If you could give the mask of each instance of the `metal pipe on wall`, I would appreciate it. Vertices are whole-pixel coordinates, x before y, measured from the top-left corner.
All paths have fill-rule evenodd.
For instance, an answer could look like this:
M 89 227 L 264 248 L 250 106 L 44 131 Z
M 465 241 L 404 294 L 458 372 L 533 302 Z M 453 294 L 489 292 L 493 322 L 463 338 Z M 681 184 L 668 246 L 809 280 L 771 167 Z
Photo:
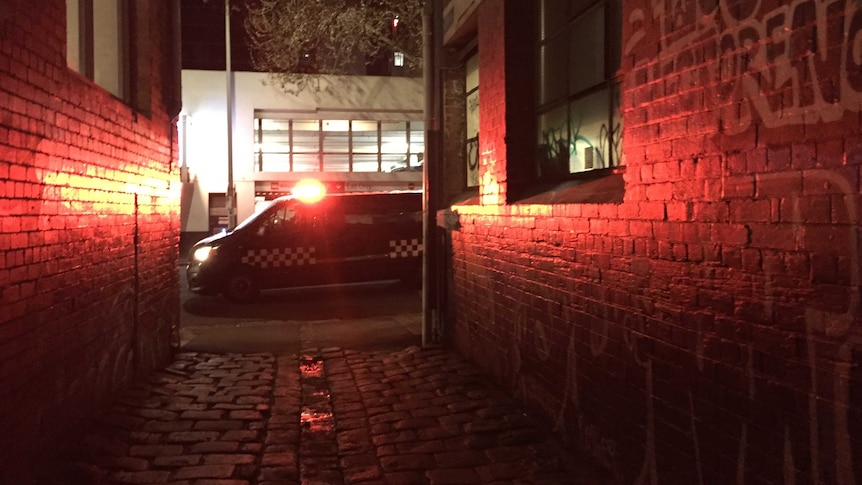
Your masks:
M 226 202 L 228 217 L 228 230 L 232 230 L 236 225 L 236 196 L 233 175 L 233 148 L 232 144 L 233 126 L 233 106 L 234 102 L 233 75 L 231 65 L 230 9 L 230 0 L 225 0 L 225 47 L 227 98 L 227 175 L 228 179 L 226 195 Z
M 441 115 L 442 111 L 441 98 L 440 70 L 442 34 L 442 0 L 427 0 L 423 14 L 423 73 L 425 97 L 425 154 L 423 166 L 424 197 L 423 204 L 423 281 L 422 304 L 423 308 L 422 331 L 422 346 L 439 342 L 441 334 L 440 328 L 439 277 L 442 271 L 436 217 L 442 190 L 441 180 L 442 152 L 440 145 L 441 135 Z

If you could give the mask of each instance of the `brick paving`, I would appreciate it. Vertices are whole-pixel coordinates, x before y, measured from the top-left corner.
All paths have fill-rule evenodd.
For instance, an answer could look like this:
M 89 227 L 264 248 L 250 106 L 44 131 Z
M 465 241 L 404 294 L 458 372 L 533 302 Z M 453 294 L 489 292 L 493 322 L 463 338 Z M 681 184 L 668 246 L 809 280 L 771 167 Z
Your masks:
M 610 484 L 610 477 L 587 460 L 578 459 L 465 361 L 448 350 L 410 348 L 394 352 L 357 352 L 338 348 L 318 349 L 307 347 L 303 353 L 290 355 L 181 353 L 172 364 L 122 395 L 107 409 L 95 416 L 77 442 L 70 443 L 45 467 L 38 484 L 288 485 L 337 484 Z

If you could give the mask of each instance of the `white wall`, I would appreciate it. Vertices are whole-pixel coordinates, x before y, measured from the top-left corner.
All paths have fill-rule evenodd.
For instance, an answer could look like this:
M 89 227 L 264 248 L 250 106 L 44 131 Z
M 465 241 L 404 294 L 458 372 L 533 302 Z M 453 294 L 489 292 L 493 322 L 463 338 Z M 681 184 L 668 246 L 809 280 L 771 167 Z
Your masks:
M 254 190 L 253 180 L 261 178 L 254 170 L 254 110 L 259 109 L 297 112 L 304 111 L 312 117 L 336 117 L 339 113 L 350 112 L 349 117 L 356 119 L 387 120 L 396 117 L 413 121 L 423 120 L 423 81 L 418 78 L 355 76 L 346 79 L 324 78 L 321 91 L 292 95 L 279 90 L 264 73 L 236 72 L 234 76 L 233 171 L 235 184 L 238 188 L 237 221 L 252 214 L 253 202 Z M 208 196 L 210 192 L 225 193 L 227 186 L 227 85 L 225 71 L 182 70 L 183 115 L 187 115 L 186 134 L 180 138 L 187 144 L 184 148 L 190 179 L 195 185 L 188 216 L 184 218 L 183 232 L 204 232 L 208 230 Z M 392 114 L 392 110 L 410 111 L 410 115 Z

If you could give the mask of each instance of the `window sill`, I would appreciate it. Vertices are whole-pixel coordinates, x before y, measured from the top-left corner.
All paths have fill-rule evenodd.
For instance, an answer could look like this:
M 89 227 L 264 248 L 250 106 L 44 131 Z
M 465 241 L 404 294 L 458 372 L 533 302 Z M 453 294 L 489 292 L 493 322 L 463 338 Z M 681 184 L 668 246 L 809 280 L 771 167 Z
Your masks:
M 602 203 L 622 203 L 625 189 L 622 170 L 618 168 L 610 173 L 606 172 L 594 178 L 581 179 L 562 182 L 551 186 L 535 187 L 531 194 L 518 199 L 512 203 L 516 205 L 538 204 L 542 205 L 559 204 Z

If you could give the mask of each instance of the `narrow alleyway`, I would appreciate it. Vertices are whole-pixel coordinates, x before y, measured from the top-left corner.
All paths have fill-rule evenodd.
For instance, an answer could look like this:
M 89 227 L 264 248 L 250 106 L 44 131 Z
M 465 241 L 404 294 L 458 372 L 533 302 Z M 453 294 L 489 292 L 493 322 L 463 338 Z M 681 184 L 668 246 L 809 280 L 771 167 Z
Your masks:
M 459 484 L 496 483 L 607 484 L 611 480 L 602 470 L 576 457 L 461 358 L 447 350 L 410 348 L 397 351 L 356 352 L 337 348 L 317 349 L 312 331 L 302 330 L 303 351 L 297 355 L 180 353 L 171 365 L 130 390 L 97 416 L 79 441 L 66 443 L 63 454 L 51 460 L 39 481 L 44 484 L 125 484 L 162 483 L 192 485 L 256 485 L 384 483 L 397 484 Z

